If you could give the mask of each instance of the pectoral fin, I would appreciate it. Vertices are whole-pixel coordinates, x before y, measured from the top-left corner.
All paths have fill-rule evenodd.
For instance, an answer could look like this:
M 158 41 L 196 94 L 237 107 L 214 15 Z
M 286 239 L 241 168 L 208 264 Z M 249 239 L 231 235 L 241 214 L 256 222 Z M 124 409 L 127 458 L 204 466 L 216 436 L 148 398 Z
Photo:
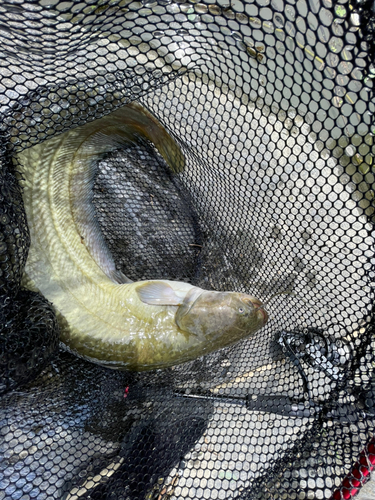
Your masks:
M 182 300 L 169 285 L 160 281 L 153 281 L 141 285 L 136 288 L 136 291 L 141 301 L 147 304 L 152 305 L 165 305 L 178 306 L 181 304 Z

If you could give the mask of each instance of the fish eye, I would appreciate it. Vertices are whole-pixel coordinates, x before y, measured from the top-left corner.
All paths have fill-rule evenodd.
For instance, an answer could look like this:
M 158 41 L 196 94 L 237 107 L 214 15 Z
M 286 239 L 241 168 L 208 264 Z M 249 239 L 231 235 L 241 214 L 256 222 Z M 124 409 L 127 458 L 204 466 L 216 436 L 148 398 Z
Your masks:
M 244 308 L 242 307 L 241 306 L 238 310 L 238 311 L 241 315 L 244 311 Z

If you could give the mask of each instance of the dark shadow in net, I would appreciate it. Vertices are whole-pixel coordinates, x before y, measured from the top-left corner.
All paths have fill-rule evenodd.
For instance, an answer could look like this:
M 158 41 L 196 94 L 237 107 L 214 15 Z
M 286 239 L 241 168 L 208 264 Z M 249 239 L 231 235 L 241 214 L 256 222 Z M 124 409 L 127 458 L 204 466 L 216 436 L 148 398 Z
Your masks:
M 118 453 L 107 456 L 96 456 L 89 460 L 74 479 L 64 485 L 62 498 L 69 498 L 69 493 L 74 487 L 88 490 L 79 497 L 88 500 L 130 500 L 157 499 L 164 492 L 173 489 L 173 485 L 184 467 L 184 456 L 194 448 L 194 444 L 201 438 L 207 426 L 209 417 L 213 410 L 213 401 L 196 401 L 186 400 L 164 393 L 162 402 L 158 396 L 152 398 L 151 388 L 142 393 L 142 388 L 139 392 L 134 386 L 132 390 L 139 394 L 128 404 L 139 409 L 143 402 L 152 411 L 147 409 L 137 417 L 132 416 L 127 420 L 115 416 L 117 432 L 123 427 L 128 429 L 132 419 L 131 427 L 122 440 Z M 91 422 L 91 428 L 100 427 L 99 421 L 102 416 L 96 415 L 95 422 Z M 174 478 L 166 485 L 166 479 L 174 468 Z M 94 477 L 94 482 L 86 481 Z

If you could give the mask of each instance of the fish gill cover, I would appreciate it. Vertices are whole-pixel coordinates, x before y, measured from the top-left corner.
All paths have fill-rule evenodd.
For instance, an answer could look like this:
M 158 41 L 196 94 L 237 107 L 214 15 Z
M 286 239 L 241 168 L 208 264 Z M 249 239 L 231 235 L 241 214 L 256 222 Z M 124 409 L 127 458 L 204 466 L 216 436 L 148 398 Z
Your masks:
M 0 445 L 0 499 L 195 499 L 204 498 L 269 499 L 350 498 L 366 479 L 374 463 L 373 431 L 375 418 L 374 293 L 374 76 L 374 2 L 355 2 L 256 0 L 248 2 L 143 1 L 75 1 L 43 0 L 28 2 L 13 0 L 0 4 L 0 111 L 1 115 L 0 224 L 0 349 L 1 396 Z M 96 217 L 117 269 L 133 280 L 163 279 L 185 281 L 208 290 L 246 292 L 267 303 L 268 323 L 251 338 L 185 364 L 146 373 L 113 371 L 78 358 L 58 348 L 59 325 L 50 301 L 20 283 L 31 243 L 21 196 L 19 153 L 54 136 L 101 118 L 134 100 L 150 111 L 176 142 L 184 157 L 184 171 L 172 175 L 163 157 L 149 140 L 94 157 L 96 172 L 92 198 Z

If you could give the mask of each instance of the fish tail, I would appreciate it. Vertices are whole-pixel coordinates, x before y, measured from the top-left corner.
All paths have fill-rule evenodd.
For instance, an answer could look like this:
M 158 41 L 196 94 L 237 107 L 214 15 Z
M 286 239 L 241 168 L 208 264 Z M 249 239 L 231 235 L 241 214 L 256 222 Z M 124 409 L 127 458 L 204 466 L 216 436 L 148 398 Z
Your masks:
M 136 124 L 141 125 L 139 130 L 144 136 L 154 144 L 170 168 L 173 173 L 183 173 L 185 166 L 185 158 L 178 144 L 171 136 L 160 122 L 149 111 L 135 101 L 126 106 L 137 112 L 142 114 L 145 119 Z
M 165 131 L 165 133 L 163 136 L 153 137 L 152 141 L 155 145 L 162 156 L 174 174 L 175 173 L 183 173 L 185 166 L 185 159 L 180 148 L 173 138 Z

